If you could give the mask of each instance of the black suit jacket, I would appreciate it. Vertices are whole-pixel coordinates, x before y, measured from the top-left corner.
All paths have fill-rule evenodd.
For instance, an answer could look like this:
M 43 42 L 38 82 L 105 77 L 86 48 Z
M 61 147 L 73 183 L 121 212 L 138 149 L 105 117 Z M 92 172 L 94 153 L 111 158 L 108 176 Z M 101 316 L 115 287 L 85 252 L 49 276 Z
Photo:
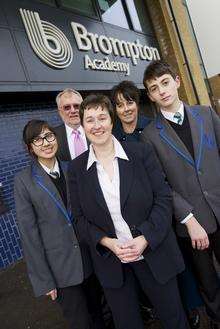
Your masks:
M 71 155 L 69 149 L 66 133 L 65 125 L 63 124 L 53 128 L 56 134 L 58 145 L 57 157 L 62 161 L 70 161 L 71 159 Z
M 66 131 L 65 126 L 66 125 L 62 124 L 54 128 L 54 130 L 56 134 L 58 145 L 58 150 L 56 156 L 62 161 L 71 161 L 71 156 L 67 139 Z M 87 139 L 87 143 L 89 146 L 89 142 Z
M 132 232 L 141 232 L 145 237 L 149 243 L 149 247 L 145 250 L 143 255 L 151 270 L 153 275 L 158 282 L 165 283 L 172 277 L 183 270 L 184 265 L 171 224 L 172 218 L 172 210 L 170 189 L 164 180 L 164 176 L 151 146 L 133 142 L 135 143 L 130 143 L 122 144 L 125 151 L 130 161 L 118 159 L 120 176 L 120 196 L 122 216 L 129 226 Z M 103 286 L 113 288 L 120 287 L 123 283 L 123 274 L 120 260 L 111 252 L 100 245 L 99 242 L 103 236 L 115 238 L 115 229 L 101 189 L 99 184 L 95 162 L 87 171 L 88 151 L 70 162 L 68 174 L 70 197 L 76 228 L 81 239 L 86 240 L 90 248 L 95 271 L 100 281 Z

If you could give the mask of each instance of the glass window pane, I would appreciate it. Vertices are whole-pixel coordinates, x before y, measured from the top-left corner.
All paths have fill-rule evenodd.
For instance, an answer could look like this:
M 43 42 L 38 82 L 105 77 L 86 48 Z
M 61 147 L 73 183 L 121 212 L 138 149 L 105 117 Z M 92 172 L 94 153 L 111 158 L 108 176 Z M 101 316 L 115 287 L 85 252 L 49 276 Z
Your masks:
M 93 16 L 97 16 L 91 0 L 62 0 L 60 1 L 62 5 L 63 6 L 70 9 L 77 10 L 87 15 Z
M 146 6 L 143 1 L 137 0 L 126 0 L 126 3 L 133 26 L 136 31 L 144 32 L 147 33 L 152 32 L 152 25 L 150 19 L 148 15 Z
M 111 23 L 111 24 L 119 26 L 125 28 L 129 29 L 129 27 L 125 13 L 122 5 L 121 0 L 98 0 L 98 1 L 101 11 L 102 16 L 102 20 L 107 23 Z
M 38 2 L 51 5 L 55 6 L 56 4 L 55 5 L 55 0 L 37 0 Z

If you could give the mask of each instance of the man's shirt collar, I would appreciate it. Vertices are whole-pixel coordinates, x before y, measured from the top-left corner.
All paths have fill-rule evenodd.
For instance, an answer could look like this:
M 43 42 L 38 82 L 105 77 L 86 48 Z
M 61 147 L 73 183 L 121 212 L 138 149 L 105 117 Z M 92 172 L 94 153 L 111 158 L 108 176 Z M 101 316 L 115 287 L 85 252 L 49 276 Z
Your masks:
M 174 116 L 176 112 L 178 112 L 180 113 L 182 117 L 182 122 L 184 119 L 184 104 L 181 102 L 180 106 L 177 111 L 174 113 L 175 112 L 164 111 L 166 110 L 161 109 L 161 112 L 165 119 L 170 120 L 168 121 L 176 122 L 176 118 L 175 120 Z
M 68 136 L 70 137 L 75 129 L 74 129 L 69 126 L 65 124 L 65 127 L 67 135 Z M 80 133 L 82 136 L 84 133 L 84 131 L 82 126 L 80 125 L 77 129 Z

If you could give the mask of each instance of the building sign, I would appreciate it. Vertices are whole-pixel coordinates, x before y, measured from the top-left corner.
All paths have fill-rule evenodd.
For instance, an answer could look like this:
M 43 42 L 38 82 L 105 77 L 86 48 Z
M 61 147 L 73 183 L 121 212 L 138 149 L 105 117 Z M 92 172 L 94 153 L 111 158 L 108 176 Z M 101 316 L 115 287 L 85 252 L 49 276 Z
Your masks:
M 53 68 L 62 69 L 69 66 L 71 64 L 73 56 L 72 48 L 68 40 L 65 36 L 63 32 L 54 25 L 48 22 L 41 20 L 38 13 L 27 10 L 20 9 L 20 13 L 31 45 L 34 51 L 39 58 L 44 62 Z
M 51 6 L 39 1 L 22 0 L 1 0 L 0 21 L 0 92 L 34 92 L 57 91 L 69 87 L 83 91 L 109 90 L 116 84 L 125 79 L 132 80 L 139 88 L 143 88 L 142 80 L 144 71 L 151 60 L 160 58 L 158 43 L 152 27 L 149 23 L 147 34 L 127 29 L 76 13 L 63 7 Z
M 133 41 L 127 41 L 118 39 L 111 36 L 100 35 L 87 30 L 84 25 L 76 22 L 71 22 L 72 31 L 79 51 L 87 52 L 92 50 L 94 54 L 101 53 L 106 54 L 102 59 L 86 54 L 84 56 L 84 69 L 88 70 L 121 72 L 128 76 L 130 75 L 130 64 L 137 66 L 139 61 L 148 61 L 160 59 L 159 53 L 157 47 L 151 47 L 145 44 L 144 45 L 137 39 Z M 25 9 L 20 9 L 20 13 L 22 18 L 29 41 L 36 55 L 46 64 L 55 69 L 63 69 L 67 67 L 72 63 L 73 57 L 73 51 L 69 41 L 62 31 L 53 24 L 43 20 L 41 20 L 39 14 Z M 120 60 L 110 60 L 109 55 L 120 57 Z M 127 57 L 130 61 L 130 62 L 122 60 Z

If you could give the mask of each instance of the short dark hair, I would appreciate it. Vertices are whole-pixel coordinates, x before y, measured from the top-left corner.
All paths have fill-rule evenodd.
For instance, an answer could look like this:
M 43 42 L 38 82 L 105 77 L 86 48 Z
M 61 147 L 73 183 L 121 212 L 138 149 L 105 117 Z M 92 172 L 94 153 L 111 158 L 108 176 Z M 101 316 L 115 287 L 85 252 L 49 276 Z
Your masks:
M 116 107 L 116 106 L 118 99 L 118 95 L 121 94 L 122 94 L 124 98 L 128 101 L 135 101 L 137 105 L 139 104 L 140 96 L 140 92 L 139 90 L 133 82 L 131 81 L 124 80 L 112 88 L 111 93 L 111 99 L 114 107 Z
M 48 129 L 55 134 L 55 130 L 48 124 L 48 122 L 41 120 L 34 120 L 36 119 L 28 121 L 23 130 L 23 140 L 27 147 L 29 152 L 31 153 L 31 144 L 36 137 L 39 136 L 43 129 Z
M 147 89 L 147 81 L 157 78 L 165 74 L 169 74 L 175 79 L 177 76 L 177 74 L 173 68 L 170 64 L 164 61 L 160 60 L 155 60 L 150 63 L 145 70 L 143 78 L 143 83 L 146 89 Z
M 102 94 L 91 94 L 84 99 L 80 106 L 79 114 L 80 116 L 82 126 L 83 124 L 83 119 L 85 110 L 90 109 L 91 107 L 98 108 L 100 105 L 102 108 L 106 108 L 111 118 L 112 124 L 114 121 L 114 113 L 111 101 L 110 100 L 108 97 Z

